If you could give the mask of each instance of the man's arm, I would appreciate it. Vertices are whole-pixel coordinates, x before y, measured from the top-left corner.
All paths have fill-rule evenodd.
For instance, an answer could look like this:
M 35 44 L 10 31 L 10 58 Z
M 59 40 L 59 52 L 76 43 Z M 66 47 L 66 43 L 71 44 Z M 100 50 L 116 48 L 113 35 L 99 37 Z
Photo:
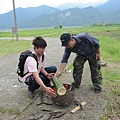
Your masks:
M 59 70 L 56 74 L 56 76 L 60 76 L 65 68 L 67 63 L 61 63 L 60 66 Z
M 86 36 L 88 40 L 92 43 L 96 50 L 96 59 L 99 60 L 101 59 L 100 50 L 100 45 L 99 40 L 95 37 L 89 34 L 86 35 L 88 36 Z
M 101 60 L 100 50 L 99 47 L 96 51 L 96 58 L 97 60 Z
M 51 79 L 53 77 L 54 73 L 47 73 L 45 69 L 43 68 L 45 67 L 41 67 L 41 73 L 45 75 L 47 78 Z
M 48 74 L 45 70 L 44 67 L 41 67 L 41 68 L 40 72 L 46 76 L 47 78 Z
M 54 97 L 56 97 L 56 95 L 50 87 L 46 87 L 43 82 L 39 76 L 38 72 L 34 72 L 32 73 L 34 78 L 39 85 L 51 96 Z
M 59 69 L 59 70 L 56 74 L 56 76 L 60 76 L 65 68 L 71 53 L 72 52 L 68 50 L 70 49 L 66 48 L 65 49 L 62 60 L 61 59 L 61 63 Z

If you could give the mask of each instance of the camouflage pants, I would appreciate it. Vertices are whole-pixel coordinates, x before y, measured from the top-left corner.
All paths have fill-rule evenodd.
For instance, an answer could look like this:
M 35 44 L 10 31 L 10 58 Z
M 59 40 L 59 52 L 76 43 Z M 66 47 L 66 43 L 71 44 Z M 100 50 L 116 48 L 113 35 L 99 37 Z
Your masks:
M 89 60 L 86 56 L 83 56 L 80 55 L 76 56 L 76 57 L 73 64 L 74 70 L 73 68 L 73 73 L 74 83 L 76 86 L 80 86 L 82 78 L 83 69 L 84 67 L 84 63 L 88 60 L 90 68 L 92 82 L 95 90 L 96 89 L 100 90 L 102 89 L 101 86 L 102 78 L 102 74 L 100 70 L 101 68 L 100 61 L 96 60 L 96 57 L 93 58 Z

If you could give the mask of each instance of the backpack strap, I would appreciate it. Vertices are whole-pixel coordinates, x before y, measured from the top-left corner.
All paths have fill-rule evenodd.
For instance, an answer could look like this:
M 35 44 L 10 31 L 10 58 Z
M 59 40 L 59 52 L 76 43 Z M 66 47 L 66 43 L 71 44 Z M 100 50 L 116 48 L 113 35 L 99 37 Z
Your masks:
M 42 56 L 42 63 L 44 60 L 44 53 Z
M 38 68 L 38 60 L 36 54 L 32 53 L 33 54 L 28 55 L 34 58 L 36 60 L 37 64 L 37 70 Z
M 36 60 L 37 64 L 37 70 L 38 68 L 38 60 L 36 54 L 32 53 L 33 54 L 28 55 L 32 57 Z M 44 60 L 44 53 L 42 56 L 42 63 Z M 23 76 L 23 77 L 29 73 L 29 71 L 27 71 Z M 18 78 L 19 82 L 23 83 L 22 82 L 19 78 L 18 76 Z
M 27 55 L 33 57 L 35 59 L 37 63 L 37 70 L 38 68 L 38 61 L 37 56 L 33 53 L 29 54 L 31 55 Z M 29 71 L 27 71 L 24 75 L 23 73 L 23 77 L 29 73 Z M 18 75 L 18 81 L 22 83 L 23 83 L 20 79 Z
M 37 70 L 38 68 L 38 61 L 37 56 L 33 53 L 28 56 L 30 56 L 34 58 L 36 60 L 37 64 Z M 28 70 L 23 76 L 23 77 L 30 72 Z
M 34 58 L 36 60 L 37 64 L 38 64 L 38 60 L 37 57 L 33 52 L 30 56 Z M 42 56 L 42 63 L 44 60 L 44 53 Z M 37 66 L 38 66 L 38 65 L 37 65 Z
M 37 64 L 37 70 L 38 68 L 38 64 L 39 66 L 38 61 L 36 54 L 32 53 L 33 54 L 28 55 L 34 58 L 36 60 Z M 23 77 L 30 72 L 28 70 L 23 76 Z M 42 63 L 44 60 L 44 53 L 42 56 Z

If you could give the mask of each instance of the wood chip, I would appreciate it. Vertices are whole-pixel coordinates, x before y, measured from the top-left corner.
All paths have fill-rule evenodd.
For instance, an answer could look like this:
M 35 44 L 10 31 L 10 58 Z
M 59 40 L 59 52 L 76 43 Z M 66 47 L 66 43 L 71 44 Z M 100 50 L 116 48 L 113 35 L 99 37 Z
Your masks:
M 74 113 L 80 109 L 81 109 L 80 105 L 76 107 L 72 110 L 71 109 L 71 113 Z M 86 103 L 87 102 L 83 102 L 81 103 L 82 107 L 83 109 L 83 107 Z

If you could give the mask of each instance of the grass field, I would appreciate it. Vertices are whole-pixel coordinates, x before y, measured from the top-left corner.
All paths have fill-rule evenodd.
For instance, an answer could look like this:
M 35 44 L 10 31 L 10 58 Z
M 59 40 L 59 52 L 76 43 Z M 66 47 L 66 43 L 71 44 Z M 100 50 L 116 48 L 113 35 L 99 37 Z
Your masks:
M 107 89 L 106 88 L 107 94 L 106 94 L 108 101 L 108 105 L 106 106 L 107 110 L 107 113 L 106 110 L 103 114 L 102 120 L 108 120 L 110 117 L 111 119 L 114 118 L 117 120 L 118 117 L 120 120 L 120 64 L 120 26 L 86 26 L 88 27 L 71 28 L 53 29 L 46 29 L 34 30 L 30 30 L 18 31 L 19 38 L 20 37 L 34 37 L 38 35 L 40 35 L 44 37 L 57 37 L 57 38 L 64 32 L 70 32 L 71 34 L 75 34 L 83 32 L 87 32 L 92 34 L 98 38 L 100 42 L 101 46 L 101 51 L 102 59 L 108 62 L 109 63 L 109 67 L 104 67 L 102 68 L 103 78 L 104 83 L 103 84 Z M 0 57 L 2 57 L 11 54 L 17 53 L 23 50 L 28 49 L 32 47 L 31 42 L 31 41 L 21 41 L 4 40 L 0 40 L 1 49 L 0 50 Z M 11 32 L 0 32 L 0 38 L 5 37 L 12 37 L 12 36 Z

